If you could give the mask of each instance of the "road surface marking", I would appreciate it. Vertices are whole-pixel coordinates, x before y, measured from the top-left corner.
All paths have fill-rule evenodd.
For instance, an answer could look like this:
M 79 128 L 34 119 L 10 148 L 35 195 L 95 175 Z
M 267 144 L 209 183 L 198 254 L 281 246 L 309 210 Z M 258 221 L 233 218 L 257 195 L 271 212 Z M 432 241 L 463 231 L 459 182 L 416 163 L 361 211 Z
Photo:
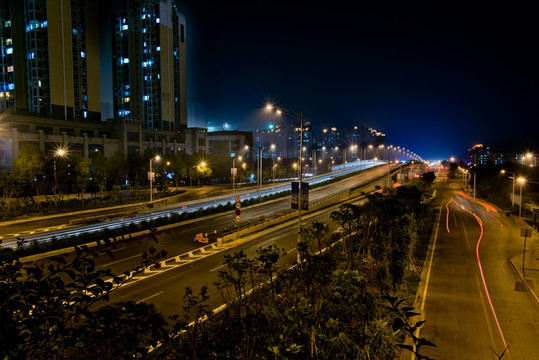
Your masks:
M 226 266 L 226 264 L 222 264 L 224 265 L 221 265 L 209 271 L 212 272 Z
M 297 249 L 295 247 L 293 248 L 286 253 L 289 254 Z
M 271 242 L 270 243 L 263 246 L 261 247 L 264 248 L 265 248 L 275 244 L 275 241 Z
M 146 298 L 142 299 L 135 303 L 137 303 L 137 304 L 145 301 L 152 298 L 157 296 L 163 293 L 165 291 L 161 291 L 157 293 Z
M 138 255 L 136 255 L 126 258 L 109 263 L 102 265 L 100 266 L 104 267 L 118 263 L 131 259 L 138 257 L 142 257 L 141 256 L 139 253 Z

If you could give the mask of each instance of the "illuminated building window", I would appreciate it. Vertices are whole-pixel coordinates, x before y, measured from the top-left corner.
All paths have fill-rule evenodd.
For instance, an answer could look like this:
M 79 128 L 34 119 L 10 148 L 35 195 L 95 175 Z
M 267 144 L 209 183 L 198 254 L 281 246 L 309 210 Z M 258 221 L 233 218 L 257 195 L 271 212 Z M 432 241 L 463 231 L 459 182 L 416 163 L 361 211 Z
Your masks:
M 160 51 L 160 46 L 157 46 L 156 49 L 156 51 Z
M 80 54 L 81 58 L 85 58 L 86 56 L 85 52 L 83 51 L 81 51 Z
M 8 48 L 6 48 L 6 54 L 12 54 L 13 53 L 13 49 L 10 47 Z
M 128 25 L 123 25 L 122 28 L 122 30 L 128 30 Z
M 156 23 L 160 23 L 160 18 L 156 18 Z
M 73 35 L 77 35 L 78 33 L 78 31 L 76 29 L 72 29 L 72 31 Z
M 13 72 L 13 66 L 8 66 L 7 68 L 7 72 Z

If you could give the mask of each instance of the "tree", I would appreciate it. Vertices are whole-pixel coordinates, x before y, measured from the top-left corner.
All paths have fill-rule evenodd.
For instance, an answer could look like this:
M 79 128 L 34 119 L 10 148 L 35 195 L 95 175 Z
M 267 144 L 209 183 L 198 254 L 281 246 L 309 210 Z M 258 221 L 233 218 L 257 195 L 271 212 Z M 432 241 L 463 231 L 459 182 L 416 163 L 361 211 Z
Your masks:
M 80 191 L 81 201 L 84 201 L 84 193 L 87 188 L 89 184 L 90 178 L 90 172 L 91 160 L 80 156 L 73 156 L 74 167 L 76 176 L 76 185 Z
M 26 196 L 39 195 L 43 183 L 45 160 L 43 153 L 40 152 L 38 146 L 34 144 L 24 144 L 19 151 L 19 157 L 13 160 L 13 173 L 16 178 L 18 178 Z

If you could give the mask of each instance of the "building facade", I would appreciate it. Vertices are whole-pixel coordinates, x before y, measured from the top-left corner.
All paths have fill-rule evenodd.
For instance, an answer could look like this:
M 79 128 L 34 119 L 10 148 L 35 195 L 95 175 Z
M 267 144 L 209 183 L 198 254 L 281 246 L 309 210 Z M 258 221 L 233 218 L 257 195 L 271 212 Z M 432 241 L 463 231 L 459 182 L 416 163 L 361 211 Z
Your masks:
M 137 1 L 123 0 L 114 17 L 113 33 L 115 37 L 113 43 L 113 78 L 114 114 L 115 118 L 140 120 L 143 128 L 181 133 L 187 129 L 186 37 L 185 18 L 177 10 L 172 0 L 141 0 Z
M 48 0 L 0 0 L 0 33 L 2 50 L 0 60 L 0 112 L 25 112 L 44 117 L 71 121 L 100 122 L 99 44 L 97 24 L 98 20 L 97 1 L 88 0 L 74 1 Z

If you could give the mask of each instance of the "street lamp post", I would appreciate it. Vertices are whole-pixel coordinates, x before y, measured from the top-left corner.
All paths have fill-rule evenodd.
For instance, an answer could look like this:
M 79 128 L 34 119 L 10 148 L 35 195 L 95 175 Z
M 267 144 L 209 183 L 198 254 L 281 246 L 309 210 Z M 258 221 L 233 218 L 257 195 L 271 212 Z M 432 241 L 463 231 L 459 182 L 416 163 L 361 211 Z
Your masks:
M 523 185 L 526 181 L 526 179 L 520 177 L 516 180 L 518 180 L 520 184 L 520 190 L 519 207 L 519 219 L 521 218 L 522 200 L 522 187 Z
M 55 197 L 58 190 L 57 169 L 56 162 L 56 158 L 59 157 L 65 157 L 66 153 L 66 149 L 62 147 L 56 150 L 53 155 L 53 162 L 54 178 L 55 184 L 54 189 Z
M 299 249 L 299 244 L 301 239 L 302 203 L 301 205 L 302 191 L 302 168 L 303 146 L 303 110 L 299 112 L 290 109 L 280 108 L 276 110 L 277 114 L 284 114 L 289 116 L 295 119 L 300 121 L 300 133 L 299 156 L 299 160 L 298 164 L 299 168 L 299 179 L 298 202 L 298 219 L 297 242 L 297 262 L 299 263 L 301 260 Z M 272 105 L 267 105 L 265 109 L 271 110 L 273 109 Z
M 514 199 L 515 183 L 516 175 L 513 173 L 509 172 L 505 170 L 501 170 L 502 173 L 507 173 L 512 175 L 513 184 L 512 201 L 512 206 L 514 206 Z
M 161 156 L 157 155 L 155 157 L 150 159 L 149 164 L 149 169 L 150 191 L 150 205 L 153 201 L 153 190 L 152 186 L 154 178 L 154 176 L 152 170 L 152 164 L 153 160 L 159 161 Z M 150 208 L 151 210 L 151 207 Z
M 235 177 L 237 170 L 235 165 L 236 157 L 233 157 L 232 175 L 233 179 L 233 191 L 235 188 Z M 238 158 L 239 162 L 240 160 L 241 162 L 242 158 L 240 155 Z

